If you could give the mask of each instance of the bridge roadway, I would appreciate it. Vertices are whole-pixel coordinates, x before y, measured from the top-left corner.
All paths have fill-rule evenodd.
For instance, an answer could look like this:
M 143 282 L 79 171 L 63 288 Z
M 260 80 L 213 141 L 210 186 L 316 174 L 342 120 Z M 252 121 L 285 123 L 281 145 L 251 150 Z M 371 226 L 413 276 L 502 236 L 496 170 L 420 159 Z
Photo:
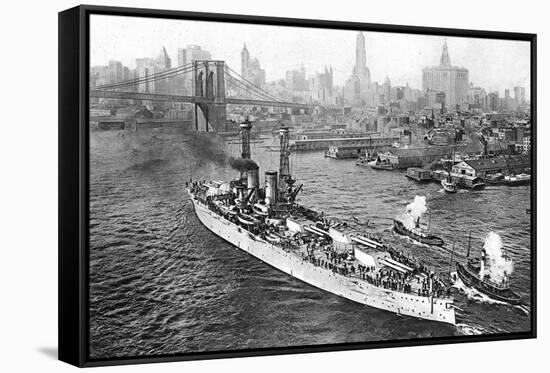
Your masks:
M 90 90 L 90 97 L 97 98 L 122 99 L 143 100 L 173 102 L 200 103 L 215 103 L 214 97 L 188 96 L 164 94 L 159 94 L 136 92 L 110 91 L 103 90 Z M 294 103 L 274 101 L 267 101 L 250 99 L 234 98 L 225 97 L 225 104 L 240 105 L 250 105 L 259 106 L 280 107 L 306 109 L 314 107 L 309 105 Z

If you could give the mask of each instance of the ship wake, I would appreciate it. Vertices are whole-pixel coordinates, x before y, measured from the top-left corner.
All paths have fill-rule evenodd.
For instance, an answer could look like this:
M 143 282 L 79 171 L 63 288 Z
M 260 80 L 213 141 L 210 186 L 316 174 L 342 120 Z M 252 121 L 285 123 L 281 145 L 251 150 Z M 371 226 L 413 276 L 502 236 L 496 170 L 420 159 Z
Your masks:
M 480 302 L 484 303 L 495 304 L 509 305 L 508 303 L 500 301 L 493 299 L 471 287 L 468 287 L 461 279 L 457 277 L 457 279 L 453 285 L 456 288 L 465 294 L 469 299 Z
M 460 324 L 456 324 L 457 329 L 464 335 L 479 335 L 488 334 L 489 332 L 485 329 L 480 326 L 477 326 L 459 323 Z

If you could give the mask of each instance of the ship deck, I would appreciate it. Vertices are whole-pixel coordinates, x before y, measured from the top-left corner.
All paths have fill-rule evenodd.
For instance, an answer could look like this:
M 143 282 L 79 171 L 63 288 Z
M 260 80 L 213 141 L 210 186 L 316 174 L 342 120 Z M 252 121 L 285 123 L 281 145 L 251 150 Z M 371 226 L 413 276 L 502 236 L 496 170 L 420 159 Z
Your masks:
M 292 252 L 315 265 L 331 270 L 335 273 L 380 287 L 409 294 L 421 296 L 429 296 L 429 280 L 428 275 L 422 272 L 401 270 L 389 263 L 387 265 L 380 263 L 393 258 L 387 251 L 381 250 L 366 250 L 377 262 L 377 266 L 366 266 L 362 262 L 346 253 L 338 253 L 331 244 L 323 243 L 323 240 L 312 235 L 303 238 L 306 242 L 291 246 Z M 445 298 L 447 294 L 440 283 L 434 281 L 432 285 L 436 292 L 438 298 Z

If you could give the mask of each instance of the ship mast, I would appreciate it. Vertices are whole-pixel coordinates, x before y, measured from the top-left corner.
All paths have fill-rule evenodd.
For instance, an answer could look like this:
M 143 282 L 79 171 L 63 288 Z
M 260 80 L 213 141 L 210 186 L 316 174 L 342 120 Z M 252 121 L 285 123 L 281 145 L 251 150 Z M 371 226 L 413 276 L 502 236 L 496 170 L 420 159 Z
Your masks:
M 454 254 L 455 246 L 455 240 L 453 240 L 453 244 L 451 254 L 449 266 L 449 275 L 450 275 L 452 268 L 452 263 Z
M 295 182 L 295 179 L 292 179 L 290 172 L 290 164 L 289 159 L 290 155 L 289 142 L 289 128 L 283 125 L 281 125 L 279 133 L 280 135 L 280 154 L 279 177 L 279 193 L 283 196 L 292 195 L 292 187 Z
M 244 122 L 240 124 L 240 129 L 239 133 L 241 145 L 241 159 L 251 159 L 250 140 L 250 135 L 252 124 L 247 117 Z M 241 183 L 246 182 L 247 174 L 247 170 L 240 170 L 240 179 Z
M 470 250 L 471 236 L 471 230 L 469 233 L 468 244 L 468 248 L 466 258 L 469 258 L 470 254 Z
M 250 133 L 252 126 L 251 122 L 249 121 L 248 116 L 244 122 L 240 124 L 240 129 L 241 153 L 241 158 L 246 159 L 250 159 L 251 157 L 250 142 Z
M 284 187 L 286 180 L 290 178 L 290 170 L 289 157 L 290 153 L 289 148 L 289 128 L 282 125 L 279 132 L 280 134 L 280 154 L 279 177 L 279 184 L 281 188 L 285 188 Z

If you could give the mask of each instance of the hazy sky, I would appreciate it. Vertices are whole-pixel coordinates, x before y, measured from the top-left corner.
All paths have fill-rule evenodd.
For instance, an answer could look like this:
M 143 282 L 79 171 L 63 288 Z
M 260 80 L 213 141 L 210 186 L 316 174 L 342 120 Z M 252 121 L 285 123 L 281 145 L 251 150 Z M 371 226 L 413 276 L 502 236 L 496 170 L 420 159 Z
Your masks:
M 155 57 L 159 54 L 161 47 L 165 46 L 173 64 L 177 65 L 177 48 L 184 48 L 189 44 L 196 44 L 211 52 L 213 59 L 223 60 L 236 71 L 240 72 L 240 52 L 245 42 L 252 58 L 257 57 L 265 70 L 268 81 L 284 78 L 286 71 L 304 64 L 307 76 L 323 70 L 325 66 L 333 66 L 335 84 L 342 85 L 351 73 L 355 62 L 355 46 L 357 31 L 350 31 L 258 25 L 249 25 L 161 19 L 92 15 L 90 29 L 90 56 L 92 65 L 105 65 L 110 60 L 117 60 L 134 69 L 136 57 Z M 447 42 L 452 65 L 466 67 L 469 71 L 469 81 L 490 91 L 497 90 L 502 94 L 507 87 L 524 86 L 529 96 L 530 55 L 529 42 L 448 37 Z M 444 37 L 372 32 L 365 32 L 367 61 L 372 80 L 382 83 L 387 74 L 393 85 L 403 85 L 407 83 L 414 88 L 421 89 L 421 71 L 423 67 L 439 64 Z

